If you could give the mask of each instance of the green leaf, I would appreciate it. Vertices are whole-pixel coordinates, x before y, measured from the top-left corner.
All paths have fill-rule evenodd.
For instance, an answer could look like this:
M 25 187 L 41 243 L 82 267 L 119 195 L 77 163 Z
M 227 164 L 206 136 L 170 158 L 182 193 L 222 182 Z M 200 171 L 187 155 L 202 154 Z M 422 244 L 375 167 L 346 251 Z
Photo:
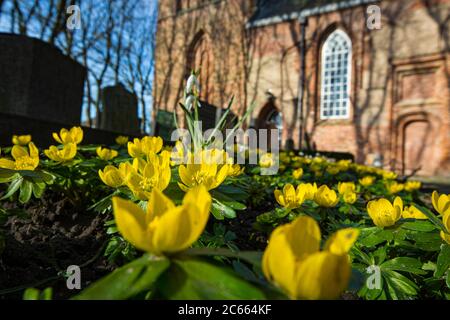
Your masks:
M 24 180 L 20 188 L 19 200 L 22 204 L 26 203 L 31 199 L 33 188 L 33 184 L 31 181 L 25 180 Z
M 19 174 L 14 170 L 0 168 L 0 183 L 6 183 L 11 181 L 15 179 Z
M 238 186 L 222 184 L 216 190 L 223 194 L 227 195 L 229 197 L 238 201 L 244 201 L 248 199 L 249 195 L 246 191 L 241 188 L 237 187 Z
M 417 231 L 428 232 L 435 230 L 436 228 L 433 224 L 428 221 L 416 221 L 414 222 L 405 222 L 402 226 L 402 228 L 409 230 Z
M 6 193 L 0 200 L 3 200 L 8 198 L 12 196 L 20 187 L 21 186 L 23 181 L 24 181 L 22 177 L 19 177 L 12 181 L 8 188 Z
M 255 283 L 260 283 L 261 281 L 255 274 L 251 269 L 241 262 L 237 260 L 232 261 L 233 270 L 240 276 L 248 281 Z
M 260 223 L 267 224 L 272 224 L 281 220 L 287 216 L 291 213 L 291 209 L 283 208 L 275 208 L 274 210 L 267 212 L 261 214 L 257 216 L 256 221 Z
M 380 266 L 382 270 L 388 270 L 403 271 L 410 272 L 416 274 L 426 274 L 426 271 L 422 270 L 422 263 L 418 260 L 414 258 L 406 257 L 399 257 L 392 259 L 385 262 Z
M 206 256 L 223 256 L 243 260 L 261 269 L 261 263 L 263 252 L 259 251 L 233 251 L 229 249 L 223 248 L 190 248 L 185 251 L 185 254 L 189 255 Z
M 378 230 L 370 234 L 366 237 L 359 240 L 357 241 L 361 244 L 367 247 L 372 247 L 386 241 L 390 241 L 394 238 L 392 230 L 388 230 L 378 229 Z
M 40 296 L 41 300 L 52 300 L 53 293 L 53 289 L 50 287 L 45 289 L 41 292 Z
M 26 289 L 23 295 L 23 300 L 39 300 L 40 292 L 38 289 L 34 288 L 30 288 Z
M 419 289 L 417 285 L 412 281 L 406 277 L 399 273 L 394 271 L 384 271 L 383 276 L 388 283 L 389 291 L 393 299 L 407 299 L 413 296 L 417 295 Z
M 436 264 L 430 261 L 429 261 L 425 263 L 424 263 L 422 267 L 423 270 L 430 271 L 436 271 Z
M 79 300 L 114 300 L 127 299 L 145 291 L 151 290 L 159 276 L 170 266 L 170 261 L 166 259 L 155 259 L 155 257 L 148 255 L 144 256 L 116 270 L 93 284 L 73 298 Z
M 432 252 L 435 251 L 439 251 L 441 243 L 442 242 L 438 240 L 440 239 L 436 239 L 436 241 L 430 242 L 417 242 L 416 244 L 416 248 L 420 249 L 420 250 Z
M 353 246 L 350 252 L 353 255 L 366 265 L 371 265 L 375 263 L 375 262 L 372 256 L 372 258 L 367 254 L 361 250 L 360 249 L 357 244 L 354 246 Z
M 45 189 L 46 185 L 45 183 L 35 183 L 31 186 L 33 186 L 33 195 L 37 198 L 41 198 L 42 195 Z
M 432 223 L 439 229 L 441 230 L 445 230 L 445 227 L 437 216 L 431 212 L 428 208 L 418 205 L 414 203 L 414 206 L 427 216 Z
M 378 265 L 382 264 L 385 260 L 387 255 L 387 248 L 388 247 L 384 246 L 377 249 L 377 250 L 373 252 L 373 256 L 376 258 L 375 263 Z
M 442 277 L 447 270 L 449 269 L 450 265 L 450 245 L 446 244 L 442 244 L 440 253 L 439 254 L 437 260 L 437 266 L 436 270 L 434 274 L 435 277 L 438 278 Z
M 53 292 L 53 288 L 49 287 L 41 291 L 35 288 L 29 288 L 25 290 L 23 296 L 23 300 L 52 300 Z
M 442 241 L 440 237 L 438 232 L 426 232 L 428 233 L 412 231 L 407 234 L 407 238 L 411 240 L 415 241 L 415 247 L 425 251 L 436 251 L 440 250 L 440 247 L 442 243 Z
M 187 259 L 185 260 L 176 260 L 174 265 L 164 274 L 158 287 L 166 298 L 178 300 L 195 300 L 200 299 L 205 300 L 209 299 L 214 300 L 227 300 L 231 299 L 235 300 L 248 299 L 264 299 L 265 297 L 261 290 L 239 277 L 229 268 L 224 266 L 220 266 L 206 261 L 194 259 Z
M 236 201 L 228 196 L 216 190 L 213 190 L 211 193 L 213 197 L 214 198 L 218 200 L 225 205 L 235 210 L 244 210 L 246 209 L 246 205 L 237 201 Z
M 225 217 L 228 218 L 235 218 L 236 216 L 236 212 L 230 207 L 213 198 L 213 202 L 211 207 L 211 211 L 215 218 L 219 220 L 223 220 Z
M 98 213 L 105 213 L 109 210 L 111 209 L 112 202 L 111 200 L 113 196 L 117 194 L 117 192 L 115 192 L 103 198 L 91 206 L 87 209 L 88 211 L 93 210 Z
M 51 174 L 43 171 L 35 170 L 36 171 L 28 170 L 20 170 L 18 171 L 17 171 L 22 177 L 35 182 L 44 182 L 49 184 L 54 180 L 54 176 Z

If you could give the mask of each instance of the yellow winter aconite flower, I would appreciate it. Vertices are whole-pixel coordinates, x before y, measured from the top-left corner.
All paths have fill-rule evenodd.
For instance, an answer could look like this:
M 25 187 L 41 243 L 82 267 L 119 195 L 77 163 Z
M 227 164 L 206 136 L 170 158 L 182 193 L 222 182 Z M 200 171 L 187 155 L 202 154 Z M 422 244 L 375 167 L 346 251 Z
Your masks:
M 443 224 L 446 229 L 447 233 L 443 231 L 440 232 L 441 238 L 449 244 L 450 244 L 450 208 L 443 213 L 443 215 L 442 220 Z
M 318 224 L 312 217 L 302 216 L 290 223 L 276 228 L 271 234 L 268 245 L 263 255 L 262 268 L 267 279 L 277 285 L 288 294 L 291 299 L 335 299 L 347 288 L 351 273 L 351 268 L 348 253 L 359 234 L 359 230 L 351 228 L 340 230 L 331 236 L 326 243 L 323 251 L 320 251 L 321 234 Z
M 99 158 L 103 160 L 108 161 L 113 159 L 118 156 L 118 152 L 115 150 L 99 147 L 96 150 L 96 152 Z
M 23 135 L 17 136 L 19 135 L 13 135 L 12 139 L 12 143 L 15 145 L 25 146 L 29 144 L 31 142 L 32 136 L 30 135 Z
M 116 144 L 121 145 L 126 145 L 128 143 L 129 139 L 129 137 L 125 136 L 117 136 L 115 140 Z
M 314 200 L 314 198 L 318 188 L 317 187 L 316 183 L 313 184 L 309 183 L 303 183 L 298 186 L 298 189 L 299 187 L 302 191 L 303 192 L 304 190 L 305 196 L 305 200 Z
M 341 171 L 348 170 L 351 164 L 351 160 L 339 160 L 336 164 L 337 166 L 340 170 Z
M 134 170 L 130 163 L 124 162 L 119 165 L 119 169 L 111 165 L 106 166 L 103 171 L 99 169 L 99 175 L 102 181 L 107 185 L 113 188 L 117 188 L 125 184 L 126 184 L 129 174 Z
M 72 127 L 69 131 L 65 128 L 61 129 L 59 135 L 57 134 L 59 133 L 53 133 L 53 137 L 58 143 L 66 145 L 67 144 L 71 143 L 76 145 L 81 143 L 83 139 L 83 131 L 81 127 Z
M 274 191 L 274 195 L 277 202 L 282 206 L 286 208 L 292 209 L 297 208 L 301 206 L 305 199 L 305 188 L 301 188 L 299 184 L 296 190 L 292 184 L 287 184 L 283 187 L 283 191 L 277 190 Z
M 333 190 L 328 188 L 328 186 L 324 185 L 320 187 L 319 188 L 315 195 L 314 200 L 319 206 L 326 207 L 334 207 L 338 203 L 339 199 L 335 191 Z
M 432 202 L 433 206 L 438 213 L 442 215 L 446 212 L 449 207 L 450 209 L 450 193 L 449 195 L 443 194 L 439 195 L 437 191 L 433 191 L 432 196 Z
M 228 175 L 228 176 L 232 177 L 236 177 L 242 174 L 243 173 L 245 168 L 240 166 L 239 164 L 233 164 L 229 166 Z
M 322 167 L 321 165 L 317 163 L 313 163 L 310 167 L 311 170 L 317 175 L 322 173 Z
M 125 239 L 139 249 L 158 255 L 168 254 L 178 252 L 187 249 L 199 238 L 205 227 L 209 217 L 209 212 L 211 204 L 211 197 L 204 186 L 200 186 L 190 190 L 185 195 L 181 206 L 175 206 L 173 202 L 161 192 L 156 189 L 152 189 L 150 200 L 147 207 L 147 212 L 145 212 L 137 205 L 132 202 L 116 197 L 113 198 L 113 208 L 115 220 L 119 231 Z
M 275 162 L 274 157 L 272 153 L 266 153 L 262 155 L 259 160 L 259 166 L 262 168 L 269 168 L 273 166 Z
M 421 187 L 421 182 L 417 181 L 407 181 L 404 185 L 404 189 L 409 192 L 416 191 L 414 190 L 419 190 Z
M 327 162 L 327 160 L 323 157 L 315 157 L 311 160 L 313 164 L 323 164 Z
M 395 194 L 403 190 L 404 188 L 404 184 L 396 182 L 397 181 L 390 181 L 385 183 L 386 188 L 389 194 Z
M 291 162 L 291 157 L 285 152 L 281 152 L 279 156 L 279 158 L 280 162 L 287 165 L 288 164 Z
M 356 187 L 354 183 L 352 182 L 339 182 L 338 185 L 338 192 L 342 195 L 346 194 L 344 193 L 353 192 L 353 193 L 356 191 Z
M 128 142 L 128 152 L 131 157 L 135 158 L 145 156 L 149 153 L 157 153 L 161 151 L 163 146 L 163 139 L 160 137 L 154 137 L 146 136 L 141 139 L 135 138 L 132 142 Z
M 388 227 L 394 225 L 401 217 L 403 210 L 403 203 L 401 197 L 396 197 L 393 203 L 384 198 L 376 200 L 369 201 L 367 205 L 367 210 L 369 215 L 373 221 L 376 226 L 381 227 Z
M 295 180 L 296 179 L 300 179 L 303 175 L 303 169 L 301 168 L 297 168 L 299 169 L 294 170 L 292 174 Z
M 77 145 L 73 143 L 68 143 L 64 145 L 62 149 L 57 148 L 59 147 L 54 146 L 50 146 L 49 149 L 44 150 L 45 155 L 50 159 L 56 162 L 57 162 L 61 163 L 70 161 L 76 156 L 77 150 Z
M 338 174 L 341 170 L 338 166 L 334 165 L 331 165 L 327 167 L 326 171 L 332 175 L 334 175 Z
M 359 179 L 359 182 L 362 186 L 367 187 L 373 184 L 375 180 L 375 177 L 371 176 L 364 176 L 363 178 Z
M 402 217 L 406 219 L 410 218 L 417 219 L 424 219 L 422 220 L 428 219 L 426 215 L 421 211 L 415 207 L 414 206 L 404 207 L 402 214 Z
M 349 191 L 349 192 L 344 193 L 342 197 L 345 203 L 352 204 L 354 204 L 356 202 L 357 198 L 357 194 L 354 192 Z
M 393 172 L 390 171 L 380 170 L 380 174 L 382 175 L 384 179 L 389 180 L 395 179 L 397 178 L 397 174 Z
M 226 162 L 226 152 L 220 150 L 214 149 L 212 150 L 202 150 L 198 155 L 190 154 L 186 165 L 180 165 L 178 170 L 181 181 L 178 184 L 183 191 L 187 191 L 189 189 L 198 185 L 204 185 L 208 191 L 209 190 L 216 188 L 225 180 L 228 175 L 231 165 Z
M 11 154 L 14 160 L 15 161 L 8 159 L 4 158 L 0 158 L 0 168 L 3 168 L 13 170 L 25 170 L 34 171 L 39 164 L 39 152 L 37 148 L 33 142 L 29 142 L 28 148 L 17 145 L 14 145 L 11 151 Z
M 151 191 L 155 189 L 162 191 L 168 187 L 171 178 L 170 155 L 169 151 L 164 151 L 160 154 L 151 153 L 147 154 L 148 162 L 140 158 L 135 158 L 133 162 L 133 169 L 129 174 L 127 180 L 127 185 L 137 198 L 144 200 L 150 199 Z
M 180 141 L 176 141 L 175 144 L 174 148 L 172 148 L 171 153 L 171 164 L 172 166 L 181 164 L 182 163 L 183 163 L 185 156 L 184 146 L 182 142 Z

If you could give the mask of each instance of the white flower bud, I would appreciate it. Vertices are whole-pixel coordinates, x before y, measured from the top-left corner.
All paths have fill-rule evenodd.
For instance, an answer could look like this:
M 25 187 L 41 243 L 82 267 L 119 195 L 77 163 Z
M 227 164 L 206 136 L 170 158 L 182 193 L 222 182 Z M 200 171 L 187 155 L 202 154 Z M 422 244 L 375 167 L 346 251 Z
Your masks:
M 190 93 L 195 90 L 195 91 L 199 91 L 199 86 L 197 78 L 193 73 L 188 79 L 187 81 L 186 90 L 187 93 Z
M 194 101 L 195 103 L 195 97 L 192 95 L 190 95 L 186 98 L 185 103 L 185 107 L 186 107 L 188 111 L 192 111 L 191 110 L 193 106 Z

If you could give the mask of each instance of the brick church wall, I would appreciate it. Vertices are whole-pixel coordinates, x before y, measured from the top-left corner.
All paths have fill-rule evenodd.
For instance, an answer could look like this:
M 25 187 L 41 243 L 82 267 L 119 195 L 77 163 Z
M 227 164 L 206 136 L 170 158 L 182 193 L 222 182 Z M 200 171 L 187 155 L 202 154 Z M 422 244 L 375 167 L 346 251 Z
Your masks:
M 375 1 L 381 7 L 382 25 L 380 30 L 369 30 L 366 25 L 366 5 L 308 17 L 306 31 L 305 90 L 303 104 L 306 121 L 306 130 L 317 150 L 351 152 L 359 163 L 371 164 L 375 158 L 381 157 L 385 167 L 407 174 L 421 167 L 418 173 L 425 175 L 448 174 L 450 170 L 450 109 L 449 99 L 450 45 L 448 37 L 450 25 L 446 21 L 450 11 L 450 0 L 425 1 L 421 0 Z M 275 97 L 274 105 L 283 115 L 282 142 L 292 138 L 298 147 L 300 117 L 297 101 L 301 67 L 299 43 L 302 30 L 298 21 L 294 20 L 247 29 L 250 59 L 246 61 L 239 51 L 243 48 L 237 44 L 243 41 L 242 25 L 230 22 L 230 17 L 240 9 L 238 0 L 219 1 L 223 13 L 215 16 L 210 6 L 161 20 L 159 24 L 156 61 L 156 95 L 155 104 L 157 108 L 172 110 L 179 99 L 185 73 L 186 51 L 197 30 L 202 29 L 210 38 L 214 58 L 215 72 L 219 75 L 226 67 L 222 59 L 228 59 L 230 63 L 230 72 L 235 77 L 228 77 L 225 85 L 214 90 L 227 96 L 233 93 L 238 97 L 234 112 L 242 115 L 246 105 L 254 102 L 257 106 L 252 116 L 257 119 L 267 102 L 268 92 Z M 352 40 L 351 108 L 349 120 L 320 120 L 320 95 L 321 47 L 327 36 L 336 29 L 344 30 Z M 212 19 L 234 37 L 211 34 L 207 26 L 211 24 Z M 185 30 L 184 36 L 168 37 L 175 27 Z M 211 100 L 213 105 L 223 105 L 219 95 L 213 94 Z M 223 50 L 224 44 L 228 44 L 225 56 L 216 53 L 219 47 Z M 248 16 L 249 12 L 241 16 L 242 21 Z M 170 0 L 164 4 L 170 7 Z M 164 7 L 160 15 L 164 16 Z

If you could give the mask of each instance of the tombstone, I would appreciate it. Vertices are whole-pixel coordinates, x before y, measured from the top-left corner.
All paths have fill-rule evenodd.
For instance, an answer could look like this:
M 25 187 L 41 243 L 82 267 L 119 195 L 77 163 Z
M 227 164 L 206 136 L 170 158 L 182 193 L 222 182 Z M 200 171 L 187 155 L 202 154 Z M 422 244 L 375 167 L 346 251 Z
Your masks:
M 172 133 L 176 128 L 174 121 L 174 117 L 172 112 L 170 112 L 162 110 L 158 110 L 155 120 L 155 130 L 154 134 L 155 136 L 159 136 L 165 140 L 166 141 L 170 141 L 171 139 L 171 135 Z
M 219 108 L 209 103 L 204 101 L 200 101 L 201 106 L 199 109 L 199 120 L 202 121 L 202 130 L 205 131 L 209 129 L 213 129 L 215 127 L 217 122 L 225 112 L 225 109 Z M 229 129 L 233 127 L 237 122 L 237 118 L 234 113 L 230 109 L 230 112 L 228 113 L 224 129 Z
M 138 104 L 136 95 L 128 91 L 122 84 L 112 86 L 103 88 L 102 91 L 102 101 L 103 109 L 100 122 L 100 129 L 121 133 L 133 135 L 138 135 L 140 132 L 140 122 L 138 116 Z
M 80 123 L 83 99 L 84 83 L 86 76 L 86 69 L 78 63 L 51 45 L 40 40 L 20 35 L 0 33 L 0 113 L 22 116 L 34 119 L 49 121 L 66 125 L 76 125 Z

